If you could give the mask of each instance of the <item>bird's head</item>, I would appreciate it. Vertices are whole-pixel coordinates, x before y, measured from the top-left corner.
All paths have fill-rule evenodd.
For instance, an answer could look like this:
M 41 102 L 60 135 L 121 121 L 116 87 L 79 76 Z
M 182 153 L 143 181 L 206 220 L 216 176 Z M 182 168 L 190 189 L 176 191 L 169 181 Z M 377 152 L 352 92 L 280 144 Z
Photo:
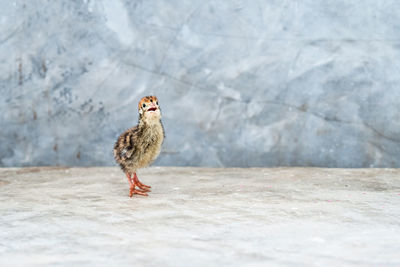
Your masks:
M 139 102 L 138 108 L 139 112 L 139 118 L 140 120 L 144 120 L 148 122 L 154 121 L 158 121 L 161 117 L 161 113 L 157 97 L 155 96 L 144 96 Z

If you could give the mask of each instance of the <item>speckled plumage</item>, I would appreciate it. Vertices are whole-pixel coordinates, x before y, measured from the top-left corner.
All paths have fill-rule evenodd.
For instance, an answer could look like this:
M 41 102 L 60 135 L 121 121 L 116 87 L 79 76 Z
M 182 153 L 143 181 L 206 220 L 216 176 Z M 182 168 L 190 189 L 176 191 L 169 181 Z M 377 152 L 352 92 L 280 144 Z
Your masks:
M 114 146 L 114 157 L 121 168 L 127 176 L 129 181 L 131 174 L 132 175 L 136 176 L 136 171 L 151 164 L 157 157 L 159 155 L 164 138 L 164 131 L 161 119 L 161 114 L 157 98 L 154 96 L 148 96 L 141 99 L 139 103 L 139 121 L 138 125 L 123 132 L 117 140 Z M 133 180 L 130 180 L 131 188 L 132 186 Z M 152 109 L 156 109 L 153 112 Z
M 120 135 L 114 147 L 114 155 L 117 162 L 124 172 L 136 172 L 137 169 L 145 167 L 152 163 L 160 153 L 161 147 L 164 137 L 164 130 L 161 121 L 155 125 L 147 125 L 144 123 L 140 123 L 136 126 L 127 130 Z

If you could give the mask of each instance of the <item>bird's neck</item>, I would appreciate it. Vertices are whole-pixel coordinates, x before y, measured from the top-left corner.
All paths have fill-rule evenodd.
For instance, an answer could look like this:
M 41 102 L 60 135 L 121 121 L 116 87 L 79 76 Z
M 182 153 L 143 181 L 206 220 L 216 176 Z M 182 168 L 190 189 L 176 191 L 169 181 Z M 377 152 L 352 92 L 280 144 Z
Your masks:
M 147 128 L 157 126 L 161 124 L 161 119 L 159 118 L 150 118 L 142 117 L 139 121 L 139 128 Z

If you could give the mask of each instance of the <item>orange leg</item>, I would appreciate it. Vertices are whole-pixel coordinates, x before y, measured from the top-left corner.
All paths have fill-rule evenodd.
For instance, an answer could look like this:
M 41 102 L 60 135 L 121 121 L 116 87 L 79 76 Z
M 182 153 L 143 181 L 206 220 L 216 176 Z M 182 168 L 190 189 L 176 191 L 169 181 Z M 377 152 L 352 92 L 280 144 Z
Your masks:
M 131 175 L 128 173 L 126 173 L 127 178 L 130 185 L 130 188 L 129 197 L 131 197 L 134 195 L 132 194 L 137 194 L 145 196 L 148 196 L 148 194 L 146 194 L 144 190 L 140 190 L 135 188 L 137 185 L 140 189 L 141 188 L 134 179 L 135 178 L 131 178 Z M 151 190 L 146 190 L 149 191 Z
M 140 182 L 135 172 L 134 175 L 133 180 L 136 185 L 141 189 L 147 191 L 151 191 L 148 189 L 152 187 L 147 185 L 146 185 Z

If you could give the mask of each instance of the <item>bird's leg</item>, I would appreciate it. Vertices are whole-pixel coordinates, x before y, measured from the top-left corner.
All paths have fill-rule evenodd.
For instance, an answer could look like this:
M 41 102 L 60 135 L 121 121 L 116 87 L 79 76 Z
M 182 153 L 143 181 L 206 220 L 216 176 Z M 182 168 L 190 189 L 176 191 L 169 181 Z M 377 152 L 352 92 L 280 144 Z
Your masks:
M 136 174 L 136 171 L 134 174 L 133 180 L 136 185 L 141 189 L 146 191 L 150 191 L 151 186 L 146 185 L 140 182 Z
M 128 181 L 130 185 L 130 188 L 129 197 L 131 197 L 134 195 L 132 194 L 137 194 L 145 196 L 148 196 L 148 194 L 147 194 L 143 191 L 135 188 L 136 184 L 133 178 L 132 179 L 130 173 L 127 172 L 126 174 Z

